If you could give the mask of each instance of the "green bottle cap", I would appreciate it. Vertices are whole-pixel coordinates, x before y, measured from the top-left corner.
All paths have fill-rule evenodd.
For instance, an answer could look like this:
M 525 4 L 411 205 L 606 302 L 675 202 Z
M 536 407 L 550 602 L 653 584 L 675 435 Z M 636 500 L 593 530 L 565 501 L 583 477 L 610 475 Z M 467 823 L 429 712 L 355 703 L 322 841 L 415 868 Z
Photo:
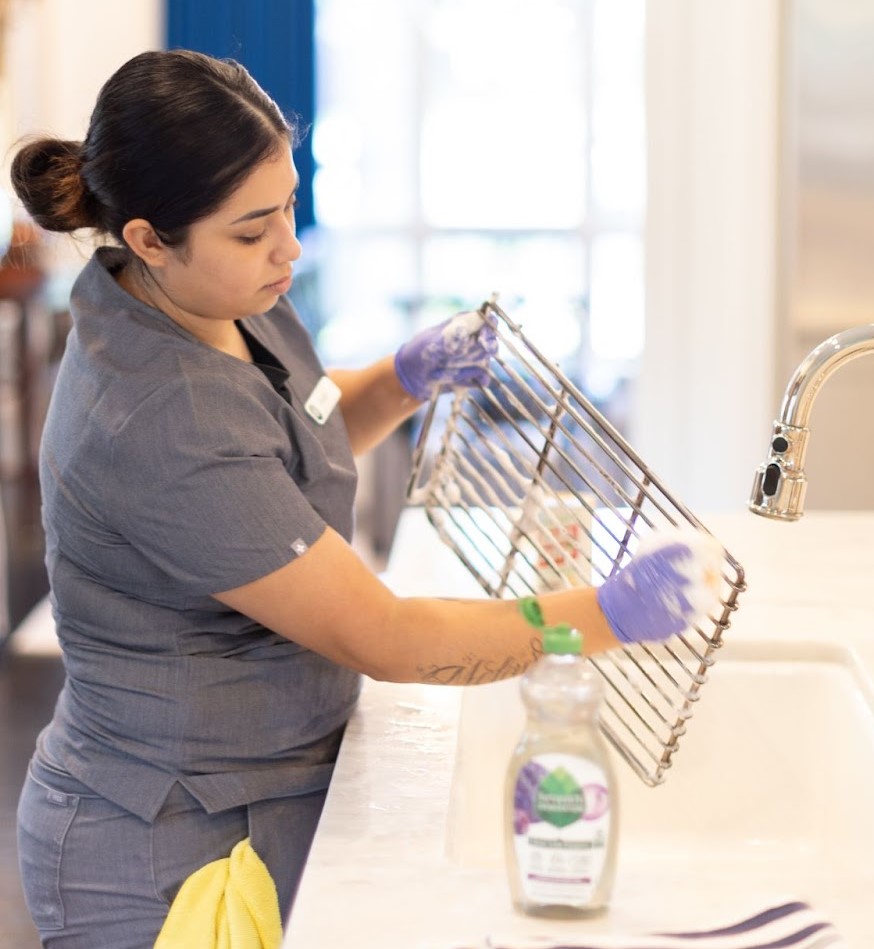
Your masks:
M 582 651 L 582 635 L 575 629 L 566 624 L 558 624 L 554 626 L 545 626 L 542 633 L 543 639 L 543 648 L 545 653 L 556 654 L 579 655 Z

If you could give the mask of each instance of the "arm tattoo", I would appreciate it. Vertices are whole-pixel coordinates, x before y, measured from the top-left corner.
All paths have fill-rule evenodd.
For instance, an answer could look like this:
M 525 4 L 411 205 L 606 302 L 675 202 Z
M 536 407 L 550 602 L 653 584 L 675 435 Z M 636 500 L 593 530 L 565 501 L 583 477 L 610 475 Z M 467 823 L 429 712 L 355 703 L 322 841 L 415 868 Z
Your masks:
M 466 656 L 458 664 L 422 666 L 418 668 L 421 682 L 425 684 L 458 685 L 474 685 L 491 683 L 522 674 L 542 653 L 542 645 L 538 636 L 529 641 L 530 655 L 527 661 L 514 657 L 508 656 L 499 662 L 478 658 L 472 654 Z

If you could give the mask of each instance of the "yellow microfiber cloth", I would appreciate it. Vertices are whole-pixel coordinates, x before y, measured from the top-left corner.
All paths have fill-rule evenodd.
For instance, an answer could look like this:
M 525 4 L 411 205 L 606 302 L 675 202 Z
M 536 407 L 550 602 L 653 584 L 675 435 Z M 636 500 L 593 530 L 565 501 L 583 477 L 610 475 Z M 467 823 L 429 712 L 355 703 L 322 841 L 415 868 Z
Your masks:
M 153 949 L 279 949 L 282 938 L 282 929 L 276 886 L 265 865 L 246 838 L 234 847 L 229 857 L 214 861 L 199 869 L 186 879 L 174 900 Z

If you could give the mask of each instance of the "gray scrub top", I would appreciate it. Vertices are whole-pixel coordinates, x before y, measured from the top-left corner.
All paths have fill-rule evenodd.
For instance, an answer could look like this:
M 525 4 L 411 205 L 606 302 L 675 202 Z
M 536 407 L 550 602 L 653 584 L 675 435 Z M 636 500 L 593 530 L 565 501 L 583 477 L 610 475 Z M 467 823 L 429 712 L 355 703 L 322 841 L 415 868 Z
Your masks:
M 38 756 L 144 820 L 153 820 L 174 782 L 179 781 L 211 812 L 268 798 L 325 788 L 331 775 L 332 734 L 347 720 L 359 693 L 360 677 L 222 605 L 210 595 L 265 576 L 302 554 L 329 526 L 351 538 L 356 469 L 339 408 L 320 426 L 302 407 L 323 372 L 306 331 L 285 298 L 266 314 L 247 318 L 240 326 L 289 373 L 284 388 L 260 369 L 201 343 L 167 316 L 129 296 L 113 279 L 127 252 L 106 247 L 98 251 L 77 279 L 70 302 L 73 324 L 51 399 L 41 447 L 40 476 L 52 603 L 67 675 L 52 721 L 40 737 Z

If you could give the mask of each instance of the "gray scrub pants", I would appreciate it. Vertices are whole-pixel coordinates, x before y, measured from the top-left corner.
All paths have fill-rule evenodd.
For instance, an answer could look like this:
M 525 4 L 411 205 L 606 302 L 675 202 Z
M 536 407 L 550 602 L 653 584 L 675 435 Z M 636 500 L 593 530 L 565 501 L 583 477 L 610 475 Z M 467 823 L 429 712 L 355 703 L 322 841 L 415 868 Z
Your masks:
M 185 878 L 208 862 L 228 856 L 234 845 L 248 836 L 276 882 L 283 920 L 287 917 L 327 792 L 258 802 L 209 815 L 181 785 L 175 784 L 153 824 L 144 821 L 88 790 L 74 779 L 32 762 L 22 791 L 18 811 L 18 843 L 21 878 L 28 907 L 46 949 L 152 949 L 172 901 Z

